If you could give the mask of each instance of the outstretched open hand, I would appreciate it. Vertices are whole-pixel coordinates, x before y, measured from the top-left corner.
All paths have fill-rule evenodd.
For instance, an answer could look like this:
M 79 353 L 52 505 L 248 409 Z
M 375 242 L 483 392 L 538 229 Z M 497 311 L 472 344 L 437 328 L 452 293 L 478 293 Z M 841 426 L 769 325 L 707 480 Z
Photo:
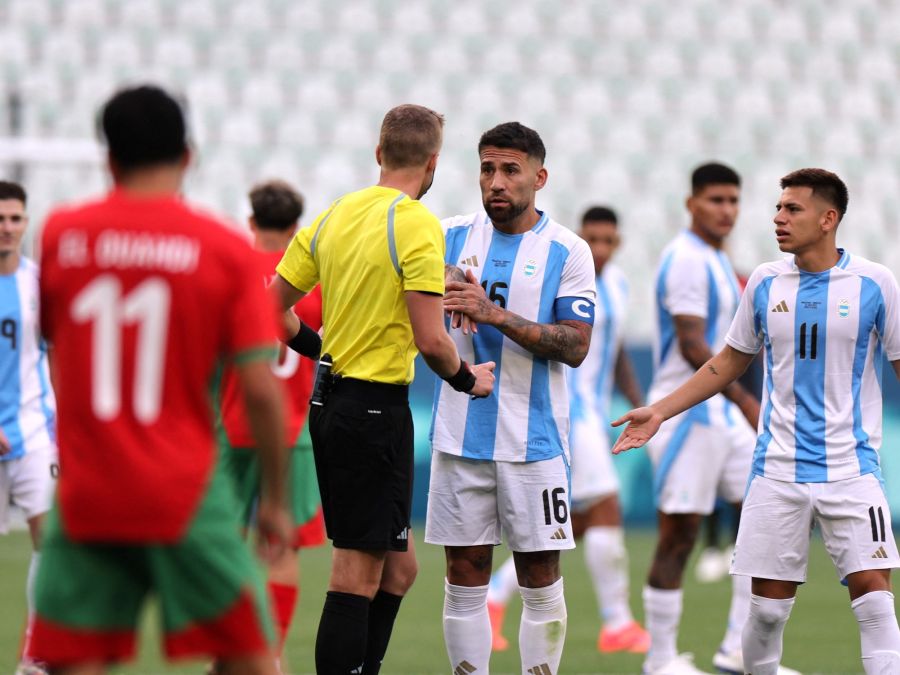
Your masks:
M 612 448 L 612 453 L 617 454 L 634 448 L 643 447 L 658 430 L 664 418 L 649 405 L 631 410 L 620 418 L 612 422 L 611 426 L 618 427 L 627 422 L 628 426 L 623 431 Z

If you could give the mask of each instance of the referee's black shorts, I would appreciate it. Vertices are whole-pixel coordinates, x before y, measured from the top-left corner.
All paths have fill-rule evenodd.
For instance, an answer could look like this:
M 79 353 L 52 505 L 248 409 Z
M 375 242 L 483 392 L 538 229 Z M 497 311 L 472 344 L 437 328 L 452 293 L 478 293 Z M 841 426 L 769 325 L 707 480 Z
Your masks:
M 326 530 L 335 547 L 352 549 L 406 551 L 409 533 L 412 492 L 414 450 L 413 425 L 408 403 L 407 386 L 343 379 L 337 382 L 324 407 L 310 406 L 310 429 Z

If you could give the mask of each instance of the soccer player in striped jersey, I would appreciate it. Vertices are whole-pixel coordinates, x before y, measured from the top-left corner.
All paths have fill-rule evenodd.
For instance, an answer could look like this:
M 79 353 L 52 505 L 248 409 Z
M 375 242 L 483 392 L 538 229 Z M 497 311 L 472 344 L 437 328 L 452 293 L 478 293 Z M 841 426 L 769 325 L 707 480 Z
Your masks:
M 49 377 L 46 344 L 41 338 L 38 315 L 39 282 L 36 264 L 21 254 L 21 243 L 29 220 L 26 212 L 27 196 L 23 187 L 16 183 L 0 181 L 0 532 L 6 533 L 9 506 L 14 503 L 24 512 L 32 539 L 33 549 L 26 585 L 26 594 L 29 614 L 23 648 L 23 660 L 18 672 L 23 674 L 43 672 L 37 664 L 30 663 L 29 646 L 34 604 L 33 586 L 40 558 L 39 547 L 42 517 L 50 508 L 58 472 L 55 432 L 55 400 Z
M 666 423 L 648 448 L 654 471 L 654 487 L 659 527 L 658 541 L 643 594 L 646 626 L 652 639 L 643 670 L 654 675 L 689 675 L 700 672 L 692 663 L 692 656 L 677 652 L 677 638 L 682 606 L 682 582 L 685 566 L 697 537 L 702 517 L 712 512 L 717 495 L 732 503 L 740 503 L 749 470 L 753 444 L 753 430 L 759 411 L 758 401 L 737 383 L 724 393 Z M 724 336 L 739 303 L 738 281 L 723 248 L 739 212 L 740 178 L 732 168 L 712 162 L 696 168 L 691 177 L 691 193 L 686 203 L 692 222 L 663 251 L 656 279 L 657 340 L 655 350 L 656 371 L 647 396 L 650 402 L 661 399 L 689 378 L 723 343 Z M 734 580 L 727 632 L 716 656 L 716 665 L 740 671 L 740 633 L 749 610 L 749 583 L 741 579 Z
M 614 447 L 614 453 L 646 444 L 664 421 L 725 389 L 745 370 L 759 350 L 764 348 L 765 364 L 763 410 L 731 573 L 752 577 L 751 611 L 743 633 L 744 671 L 759 675 L 776 674 L 782 651 L 782 635 L 799 585 L 805 581 L 811 525 L 817 523 L 837 571 L 848 587 L 853 611 L 859 624 L 863 667 L 866 673 L 900 673 L 900 638 L 889 574 L 898 564 L 898 553 L 891 527 L 891 518 L 882 483 L 878 452 L 882 436 L 881 366 L 885 355 L 900 378 L 900 290 L 890 270 L 836 247 L 836 232 L 848 205 L 848 189 L 836 174 L 820 169 L 801 169 L 783 177 L 774 222 L 779 249 L 793 256 L 759 266 L 752 275 L 722 350 L 676 391 L 650 406 L 631 411 L 613 424 L 630 423 Z
M 479 142 L 481 194 L 485 211 L 444 220 L 449 280 L 443 305 L 455 327 L 461 314 L 466 320 L 450 332 L 461 354 L 480 360 L 489 358 L 496 363 L 496 384 L 492 395 L 477 400 L 437 383 L 431 437 L 433 450 L 425 542 L 446 546 L 447 566 L 444 612 L 444 636 L 452 667 L 456 673 L 487 672 L 491 647 L 491 630 L 486 602 L 493 550 L 503 531 L 514 556 L 524 606 L 519 641 L 523 674 L 556 675 L 565 638 L 566 614 L 558 551 L 574 548 L 569 499 L 568 414 L 565 366 L 579 366 L 589 348 L 596 292 L 590 250 L 582 239 L 535 208 L 535 193 L 546 184 L 545 149 L 538 133 L 516 122 L 502 124 L 484 133 Z M 472 334 L 470 321 L 478 326 Z
M 600 652 L 646 652 L 650 637 L 634 619 L 628 603 L 628 565 L 618 496 L 619 483 L 612 461 L 606 425 L 609 415 L 614 382 L 634 407 L 641 405 L 641 392 L 630 361 L 623 347 L 624 323 L 628 307 L 629 283 L 620 268 L 609 262 L 620 242 L 617 214 L 607 206 L 593 206 L 583 214 L 580 235 L 591 249 L 596 277 L 597 302 L 590 349 L 584 362 L 576 369 L 567 368 L 570 404 L 570 424 L 569 441 L 572 460 L 572 522 L 575 539 L 583 538 L 586 563 L 592 578 L 604 623 L 596 644 Z M 514 563 L 511 557 L 491 576 L 488 605 L 492 626 L 494 651 L 507 649 L 507 642 L 500 631 L 507 602 L 517 587 Z

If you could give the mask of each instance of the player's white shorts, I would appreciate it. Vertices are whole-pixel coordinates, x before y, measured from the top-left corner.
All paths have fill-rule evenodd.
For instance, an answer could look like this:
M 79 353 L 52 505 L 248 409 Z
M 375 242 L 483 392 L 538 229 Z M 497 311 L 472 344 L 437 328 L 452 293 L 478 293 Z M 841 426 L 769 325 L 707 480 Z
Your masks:
M 425 537 L 427 543 L 450 546 L 497 545 L 504 534 L 511 551 L 526 552 L 570 549 L 575 547 L 571 524 L 569 496 L 569 470 L 565 456 L 534 462 L 514 462 L 474 460 L 436 451 L 432 455 Z
M 607 426 L 597 415 L 588 414 L 572 420 L 570 431 L 571 477 L 571 498 L 573 511 L 579 512 L 587 509 L 600 498 L 617 494 L 620 487 L 611 452 Z
M 58 471 L 56 447 L 28 451 L 21 458 L 0 461 L 0 534 L 8 532 L 8 515 L 10 503 L 20 507 L 28 519 L 46 512 L 50 509 L 55 491 Z
M 828 483 L 799 483 L 780 481 L 760 476 L 753 476 L 743 507 L 731 570 L 733 574 L 769 579 L 798 582 L 806 582 L 810 534 L 814 523 L 818 523 L 824 542 L 841 579 L 854 572 L 872 569 L 890 569 L 900 566 L 900 559 L 892 531 L 889 507 L 880 481 L 873 473 L 858 477 Z
M 744 495 L 749 477 L 753 452 L 756 442 L 756 433 L 745 419 L 736 411 L 732 416 L 732 424 L 707 424 L 697 420 L 694 408 L 665 422 L 648 445 L 648 452 L 654 467 L 654 488 L 657 508 L 665 514 L 689 513 L 707 515 L 713 511 L 717 495 L 728 502 L 740 502 Z

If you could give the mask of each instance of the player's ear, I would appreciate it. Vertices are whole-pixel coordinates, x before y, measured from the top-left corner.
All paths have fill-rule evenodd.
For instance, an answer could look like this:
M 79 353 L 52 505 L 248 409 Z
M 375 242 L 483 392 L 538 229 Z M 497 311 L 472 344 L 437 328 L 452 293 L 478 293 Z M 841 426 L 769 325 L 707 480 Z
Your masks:
M 248 218 L 248 225 L 251 231 L 255 233 L 258 229 L 258 226 L 254 216 L 250 215 Z
M 436 170 L 437 160 L 438 162 L 439 153 L 434 153 L 429 159 L 426 168 L 427 172 L 433 172 Z
M 378 165 L 381 166 L 382 164 L 382 157 L 381 148 L 379 144 L 375 149 L 375 158 Z
M 541 166 L 537 173 L 534 187 L 535 191 L 542 189 L 546 185 L 548 178 L 548 173 L 547 169 L 543 166 Z
M 825 210 L 822 216 L 821 225 L 822 230 L 827 233 L 836 229 L 839 221 L 837 210 L 833 208 L 830 208 Z

